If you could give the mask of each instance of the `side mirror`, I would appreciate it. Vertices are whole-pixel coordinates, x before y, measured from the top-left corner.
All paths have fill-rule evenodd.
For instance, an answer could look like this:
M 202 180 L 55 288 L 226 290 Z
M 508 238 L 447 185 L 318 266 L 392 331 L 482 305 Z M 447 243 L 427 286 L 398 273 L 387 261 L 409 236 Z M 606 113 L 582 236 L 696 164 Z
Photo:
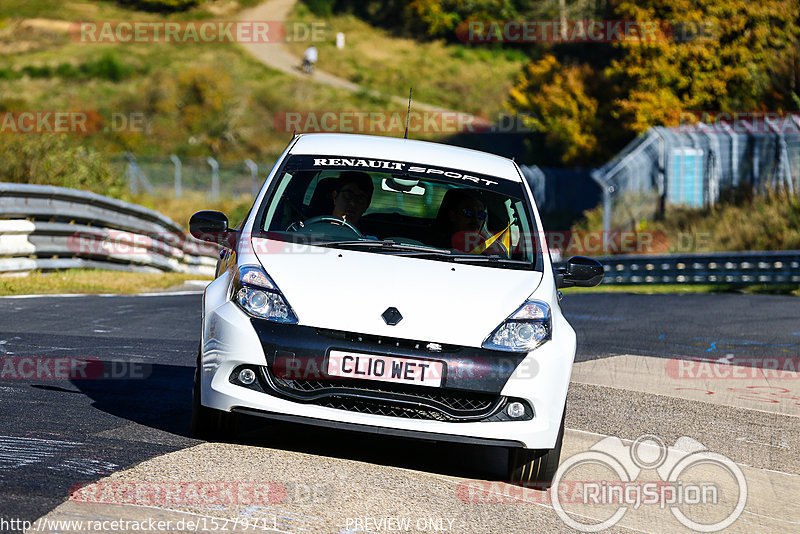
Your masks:
M 220 212 L 214 211 L 200 211 L 191 216 L 189 226 L 191 235 L 197 239 L 207 242 L 221 245 L 227 248 L 233 248 L 233 242 L 236 231 L 228 227 L 228 219 L 226 215 Z
M 587 257 L 575 256 L 568 260 L 566 267 L 561 268 L 556 271 L 556 285 L 558 289 L 569 287 L 593 287 L 600 284 L 604 276 L 604 270 L 602 264 L 596 260 Z

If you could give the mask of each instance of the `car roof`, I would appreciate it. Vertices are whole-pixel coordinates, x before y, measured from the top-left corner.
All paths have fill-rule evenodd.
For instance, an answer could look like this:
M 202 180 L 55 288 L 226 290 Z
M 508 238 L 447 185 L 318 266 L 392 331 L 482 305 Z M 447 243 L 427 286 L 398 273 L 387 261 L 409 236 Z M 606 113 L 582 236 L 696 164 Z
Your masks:
M 393 137 L 335 133 L 299 134 L 289 153 L 300 155 L 315 155 L 344 156 L 390 160 L 457 169 L 470 172 L 483 174 L 521 183 L 520 174 L 514 162 L 507 158 L 479 151 L 438 143 Z

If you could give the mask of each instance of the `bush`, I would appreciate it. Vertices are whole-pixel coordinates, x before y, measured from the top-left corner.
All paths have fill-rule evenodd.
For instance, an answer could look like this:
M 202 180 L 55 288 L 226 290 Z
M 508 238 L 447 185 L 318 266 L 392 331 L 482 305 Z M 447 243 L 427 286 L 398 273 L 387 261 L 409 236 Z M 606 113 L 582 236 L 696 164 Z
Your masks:
M 59 77 L 65 79 L 103 79 L 115 82 L 122 81 L 137 72 L 136 68 L 121 61 L 115 53 L 108 51 L 102 55 L 99 59 L 87 61 L 76 66 L 71 63 L 62 63 L 54 67 L 47 65 L 38 66 L 34 65 L 25 65 L 20 69 L 0 68 L 0 79 L 19 79 L 25 76 L 32 78 L 48 78 Z M 148 69 L 139 69 L 144 73 Z
M 85 75 L 90 78 L 97 78 L 117 82 L 130 76 L 134 71 L 133 67 L 123 64 L 115 54 L 111 52 L 107 52 L 96 61 L 92 62 L 91 61 L 80 65 L 79 70 Z
M 322 17 L 328 17 L 332 15 L 334 6 L 336 2 L 335 0 L 304 0 L 304 3 L 308 8 L 315 16 Z
M 114 173 L 105 155 L 85 148 L 74 140 L 61 135 L 48 135 L 0 134 L 0 180 L 9 182 L 50 185 L 93 191 L 105 195 L 119 198 L 125 194 L 126 184 L 123 176 Z
M 28 65 L 22 68 L 22 73 L 32 78 L 47 78 L 52 77 L 53 73 L 53 69 L 47 65 L 43 66 L 36 66 Z

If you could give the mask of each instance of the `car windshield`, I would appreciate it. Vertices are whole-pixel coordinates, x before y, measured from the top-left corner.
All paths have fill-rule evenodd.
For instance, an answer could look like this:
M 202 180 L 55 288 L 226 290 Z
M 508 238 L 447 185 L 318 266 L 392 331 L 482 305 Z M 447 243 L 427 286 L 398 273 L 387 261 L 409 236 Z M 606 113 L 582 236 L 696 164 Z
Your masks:
M 269 238 L 332 247 L 356 249 L 368 252 L 515 269 L 536 269 L 539 264 L 535 222 L 522 183 L 461 170 L 402 162 L 334 156 L 296 156 L 289 157 L 271 187 L 259 212 L 258 227 Z

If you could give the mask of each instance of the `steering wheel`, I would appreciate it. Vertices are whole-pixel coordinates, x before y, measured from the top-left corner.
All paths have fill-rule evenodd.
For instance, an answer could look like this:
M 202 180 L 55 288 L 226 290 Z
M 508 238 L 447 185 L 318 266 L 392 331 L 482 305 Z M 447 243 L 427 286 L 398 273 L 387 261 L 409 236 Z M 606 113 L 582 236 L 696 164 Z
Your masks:
M 347 229 L 355 234 L 357 238 L 363 238 L 363 234 L 353 225 L 345 220 L 337 217 L 329 216 L 315 216 L 303 221 L 298 221 L 290 225 L 287 229 L 287 231 L 296 232 L 312 232 L 315 231 L 308 228 L 311 226 L 325 223 L 339 226 Z

